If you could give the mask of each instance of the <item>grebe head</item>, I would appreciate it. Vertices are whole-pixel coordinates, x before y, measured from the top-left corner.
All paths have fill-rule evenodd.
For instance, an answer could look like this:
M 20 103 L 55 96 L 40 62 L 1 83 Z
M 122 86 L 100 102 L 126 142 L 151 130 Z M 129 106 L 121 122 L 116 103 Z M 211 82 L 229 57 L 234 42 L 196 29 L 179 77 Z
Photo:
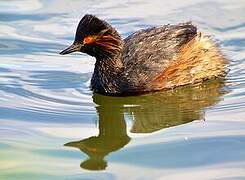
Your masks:
M 107 22 L 103 21 L 92 15 L 85 15 L 81 20 L 78 25 L 75 37 L 73 44 L 66 49 L 59 53 L 62 55 L 68 54 L 74 52 L 82 52 L 95 57 L 110 56 L 121 52 L 122 48 L 122 44 L 123 44 L 120 36 L 115 29 L 110 26 Z

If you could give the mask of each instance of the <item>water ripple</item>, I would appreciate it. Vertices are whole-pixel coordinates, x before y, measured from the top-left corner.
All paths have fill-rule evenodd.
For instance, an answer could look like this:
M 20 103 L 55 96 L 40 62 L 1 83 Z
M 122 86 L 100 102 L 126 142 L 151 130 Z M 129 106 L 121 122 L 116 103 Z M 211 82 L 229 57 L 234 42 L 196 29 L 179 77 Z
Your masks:
M 72 0 L 68 2 L 64 0 L 56 1 L 37 0 L 9 1 L 3 0 L 1 4 L 0 11 L 0 124 L 0 179 L 28 179 L 35 177 L 42 179 L 110 179 L 143 178 L 150 179 L 174 177 L 190 179 L 190 174 L 196 174 L 207 179 L 241 178 L 245 176 L 243 169 L 245 160 L 244 147 L 244 142 L 245 82 L 244 64 L 245 60 L 244 11 L 245 4 L 242 0 L 230 1 L 209 1 L 205 0 L 189 1 L 176 0 L 165 2 L 161 0 L 151 1 L 141 0 L 129 1 L 125 0 L 119 1 L 108 0 L 78 1 Z M 92 93 L 89 88 L 89 84 L 94 65 L 94 59 L 84 55 L 71 55 L 61 57 L 58 53 L 73 41 L 76 25 L 79 20 L 85 13 L 91 13 L 105 19 L 115 27 L 124 38 L 138 29 L 170 23 L 191 21 L 202 31 L 213 38 L 218 43 L 229 62 L 229 73 L 224 83 L 206 84 L 136 97 L 121 98 L 100 96 Z M 101 168 L 100 165 L 107 169 L 102 172 L 89 172 L 81 168 Z M 210 176 L 214 173 L 223 172 L 214 178 Z

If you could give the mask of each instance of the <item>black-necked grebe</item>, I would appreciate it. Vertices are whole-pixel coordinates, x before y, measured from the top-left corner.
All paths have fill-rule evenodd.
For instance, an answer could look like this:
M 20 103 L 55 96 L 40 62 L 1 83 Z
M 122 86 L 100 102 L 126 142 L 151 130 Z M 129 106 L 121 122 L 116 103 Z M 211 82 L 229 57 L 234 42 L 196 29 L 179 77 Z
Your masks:
M 209 79 L 226 76 L 225 67 L 226 61 L 223 55 L 209 37 L 197 32 L 197 28 L 190 23 L 183 23 L 175 25 L 166 25 L 138 31 L 123 40 L 115 29 L 106 22 L 92 15 L 85 15 L 81 20 L 77 28 L 75 39 L 74 43 L 69 47 L 61 52 L 62 55 L 77 51 L 82 52 L 95 57 L 96 61 L 93 76 L 91 82 L 91 87 L 94 92 L 103 94 L 114 95 L 124 95 L 139 94 L 154 91 L 169 89 L 184 85 L 203 81 Z

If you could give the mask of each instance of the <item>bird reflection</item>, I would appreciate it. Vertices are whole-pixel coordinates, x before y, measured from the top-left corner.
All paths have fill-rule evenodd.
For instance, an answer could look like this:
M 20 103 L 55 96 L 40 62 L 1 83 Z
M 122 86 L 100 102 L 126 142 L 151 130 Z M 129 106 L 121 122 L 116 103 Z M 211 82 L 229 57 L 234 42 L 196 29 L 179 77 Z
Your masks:
M 190 122 L 194 120 L 199 120 L 204 119 L 204 109 L 210 106 L 212 106 L 219 102 L 221 96 L 228 92 L 224 89 L 224 80 L 217 79 L 212 81 L 208 81 L 204 83 L 190 86 L 181 87 L 176 89 L 139 96 L 123 97 L 117 97 L 105 96 L 97 94 L 93 94 L 93 101 L 98 105 L 96 108 L 99 120 L 99 135 L 90 137 L 82 140 L 65 144 L 65 146 L 68 146 L 77 148 L 88 155 L 88 159 L 81 163 L 81 168 L 92 170 L 102 170 L 107 167 L 107 163 L 104 159 L 107 155 L 114 151 L 116 151 L 125 146 L 131 140 L 127 133 L 126 119 L 131 119 L 133 123 L 131 130 L 134 133 L 150 133 L 165 128 L 179 125 Z
M 106 169 L 107 163 L 103 158 L 110 153 L 119 149 L 126 145 L 130 141 L 130 137 L 127 134 L 126 123 L 124 119 L 123 109 L 118 107 L 119 108 L 115 108 L 112 104 L 104 102 L 106 104 L 102 104 L 97 107 L 96 108 L 99 119 L 99 136 L 93 136 L 83 140 L 75 142 L 70 142 L 64 145 L 66 146 L 75 147 L 86 153 L 90 157 L 86 161 L 82 162 L 80 166 L 85 169 L 92 170 L 101 170 Z M 104 97 L 100 97 L 103 102 Z M 97 96 L 95 94 L 94 98 Z

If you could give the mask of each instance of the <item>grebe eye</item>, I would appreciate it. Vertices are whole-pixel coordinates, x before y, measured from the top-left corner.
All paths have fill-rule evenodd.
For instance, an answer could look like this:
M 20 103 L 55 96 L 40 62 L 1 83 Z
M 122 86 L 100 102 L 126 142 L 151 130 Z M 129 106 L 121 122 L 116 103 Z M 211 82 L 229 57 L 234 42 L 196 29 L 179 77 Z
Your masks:
M 96 41 L 94 40 L 97 38 L 90 36 L 88 36 L 83 39 L 83 44 L 91 44 Z

